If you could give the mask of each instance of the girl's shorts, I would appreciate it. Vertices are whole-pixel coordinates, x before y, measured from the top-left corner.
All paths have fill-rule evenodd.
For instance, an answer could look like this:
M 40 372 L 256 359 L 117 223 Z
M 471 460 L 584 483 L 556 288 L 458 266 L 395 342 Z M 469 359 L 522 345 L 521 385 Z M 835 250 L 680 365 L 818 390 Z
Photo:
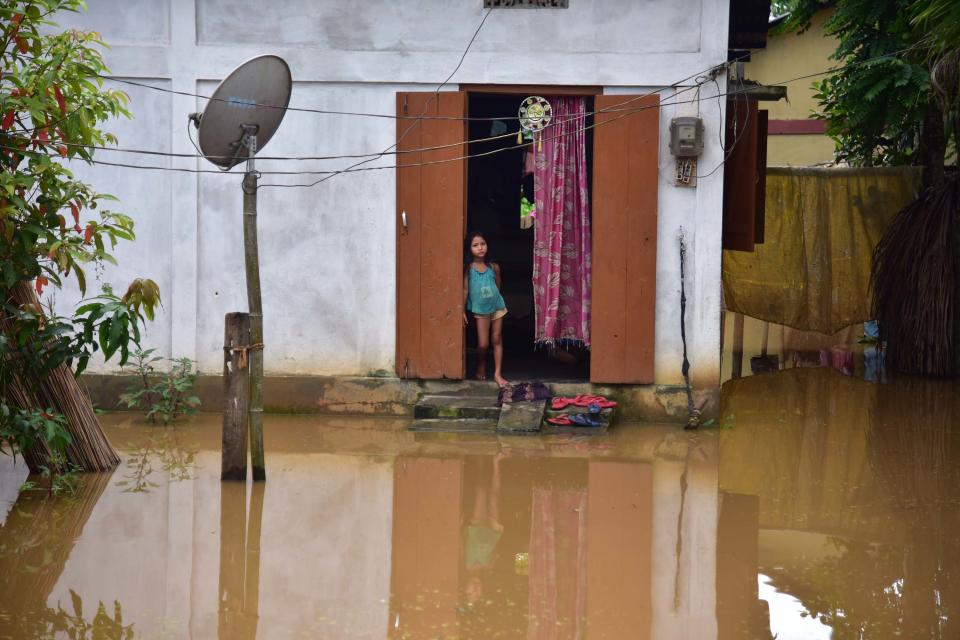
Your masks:
M 502 308 L 488 314 L 472 314 L 477 318 L 482 318 L 486 319 L 493 320 L 499 319 L 507 315 L 507 308 Z

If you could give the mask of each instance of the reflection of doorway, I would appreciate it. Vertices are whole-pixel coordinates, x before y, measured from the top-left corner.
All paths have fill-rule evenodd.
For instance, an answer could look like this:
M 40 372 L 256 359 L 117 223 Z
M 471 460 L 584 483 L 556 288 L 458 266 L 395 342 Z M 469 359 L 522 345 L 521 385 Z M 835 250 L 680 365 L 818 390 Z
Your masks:
M 510 457 L 501 452 L 493 456 L 465 456 L 461 494 L 463 541 L 459 577 L 458 628 L 463 638 L 519 637 L 518 631 L 525 630 L 528 638 L 565 638 L 582 637 L 586 616 L 586 566 L 588 465 L 585 459 L 563 458 Z M 565 630 L 557 635 L 557 627 Z
M 534 199 L 533 175 L 524 173 L 524 149 L 510 149 L 518 144 L 515 134 L 494 140 L 470 143 L 468 153 L 473 157 L 469 160 L 467 186 L 467 229 L 483 232 L 489 243 L 491 260 L 500 264 L 503 276 L 503 295 L 509 312 L 503 323 L 504 357 L 504 374 L 509 379 L 585 380 L 589 378 L 589 350 L 584 348 L 549 349 L 534 344 L 535 321 L 532 278 L 534 228 L 522 229 L 520 222 L 520 199 L 523 194 L 531 203 Z M 468 111 L 471 118 L 503 118 L 503 120 L 472 120 L 469 125 L 469 140 L 479 140 L 507 133 L 517 133 L 516 114 L 520 101 L 526 94 L 472 93 L 468 94 Z M 466 370 L 469 378 L 476 367 L 476 332 L 472 322 L 466 337 Z M 592 130 L 587 130 L 588 176 L 592 174 Z M 592 111 L 593 98 L 587 97 L 587 112 Z M 507 149 L 491 155 L 479 155 L 501 149 Z

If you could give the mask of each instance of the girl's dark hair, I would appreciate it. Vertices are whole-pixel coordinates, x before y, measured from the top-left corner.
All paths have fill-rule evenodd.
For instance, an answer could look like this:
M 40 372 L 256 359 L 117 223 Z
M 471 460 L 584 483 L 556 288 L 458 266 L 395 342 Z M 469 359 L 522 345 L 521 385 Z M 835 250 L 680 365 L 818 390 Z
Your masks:
M 488 252 L 484 259 L 485 264 L 490 265 L 489 241 L 487 239 L 486 234 L 480 231 L 469 231 L 465 237 L 464 250 L 464 260 L 465 270 L 468 268 L 473 259 L 471 248 L 472 241 L 478 236 L 488 242 Z

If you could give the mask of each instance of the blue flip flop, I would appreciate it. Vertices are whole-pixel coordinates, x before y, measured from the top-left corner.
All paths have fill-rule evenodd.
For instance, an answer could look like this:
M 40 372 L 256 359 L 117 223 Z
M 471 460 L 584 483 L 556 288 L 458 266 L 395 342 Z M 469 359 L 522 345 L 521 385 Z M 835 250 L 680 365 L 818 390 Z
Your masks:
M 569 417 L 571 423 L 578 426 L 598 427 L 603 425 L 603 421 L 595 415 L 589 414 L 571 414 Z

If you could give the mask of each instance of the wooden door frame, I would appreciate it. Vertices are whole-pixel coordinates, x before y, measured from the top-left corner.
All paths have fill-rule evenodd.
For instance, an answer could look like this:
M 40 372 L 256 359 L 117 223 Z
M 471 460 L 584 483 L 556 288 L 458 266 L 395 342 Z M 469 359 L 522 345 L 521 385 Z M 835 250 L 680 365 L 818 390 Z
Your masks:
M 455 93 L 463 94 L 463 110 L 469 118 L 470 112 L 469 102 L 472 94 L 504 94 L 521 96 L 528 95 L 558 95 L 596 97 L 605 95 L 601 86 L 585 85 L 530 85 L 508 84 L 461 84 Z M 468 221 L 469 181 L 469 160 L 463 160 L 463 179 L 464 189 L 459 220 L 454 219 L 449 221 L 455 225 L 458 221 L 462 237 Z M 466 152 L 469 148 L 469 129 L 464 122 L 463 133 L 463 147 Z M 400 192 L 398 183 L 397 217 L 398 221 L 398 243 L 400 236 Z M 591 202 L 592 210 L 595 205 L 596 185 L 594 180 Z M 397 363 L 398 373 L 401 377 L 407 377 L 401 369 L 402 365 L 398 359 Z M 594 318 L 591 318 L 591 334 L 595 338 Z M 461 363 L 462 379 L 468 377 L 465 368 Z M 633 382 L 642 384 L 653 382 L 651 374 L 651 379 Z M 461 340 L 461 349 L 465 351 L 465 335 Z M 591 284 L 593 294 L 596 290 L 596 279 Z M 591 366 L 590 382 L 594 381 L 594 372 Z M 399 316 L 396 329 L 399 337 L 400 327 Z M 656 274 L 654 269 L 653 278 L 655 292 Z M 460 353 L 460 360 L 464 360 L 465 354 Z M 619 94 L 609 94 L 612 99 Z M 458 246 L 454 251 L 463 251 Z M 596 174 L 596 163 L 592 172 Z M 413 375 L 422 375 L 420 371 Z M 398 260 L 400 250 L 398 245 Z
M 608 95 L 614 98 L 620 94 L 604 94 L 603 87 L 595 85 L 537 85 L 515 84 L 461 84 L 458 89 L 467 95 L 465 100 L 467 115 L 470 116 L 470 94 L 511 94 L 521 96 L 540 95 L 582 96 L 593 97 Z M 468 159 L 464 166 L 464 170 L 467 174 L 464 179 L 464 184 L 468 186 L 464 193 L 463 226 L 467 225 L 470 177 L 470 164 Z M 648 372 L 642 374 L 643 381 L 630 384 L 648 384 L 653 382 L 653 358 L 651 354 Z M 593 213 L 596 193 L 595 186 L 592 186 L 590 196 L 591 222 L 592 233 L 595 233 Z M 597 139 L 594 135 L 591 150 L 595 159 L 597 156 Z M 591 313 L 590 324 L 591 339 L 595 339 L 594 326 L 594 317 Z M 595 382 L 595 369 L 591 366 L 587 382 Z M 656 291 L 656 267 L 653 271 L 653 290 Z M 595 277 L 590 285 L 592 299 L 595 289 Z M 656 94 L 657 113 L 660 114 L 659 95 Z M 656 250 L 656 235 L 654 231 L 654 253 Z M 655 350 L 655 339 L 650 349 Z M 595 235 L 590 244 L 596 244 Z M 464 348 L 466 348 L 466 337 L 464 337 Z M 624 96 L 624 100 L 628 100 L 630 96 Z M 628 320 L 625 316 L 623 320 L 626 324 Z M 654 307 L 657 299 L 654 294 Z M 469 138 L 469 126 L 466 134 Z M 594 354 L 591 349 L 591 359 Z M 603 379 L 596 382 L 605 382 Z M 465 143 L 469 145 L 469 140 Z
M 547 85 L 499 84 L 460 84 L 459 89 L 463 93 L 495 94 L 544 95 L 579 96 L 590 96 L 603 94 L 603 87 L 592 85 Z
M 523 96 L 540 95 L 578 96 L 589 97 L 603 95 L 603 86 L 591 85 L 537 85 L 515 84 L 459 84 L 459 91 L 466 94 L 466 106 L 467 116 L 470 117 L 470 97 L 474 94 L 502 94 Z M 464 228 L 466 228 L 468 220 L 469 188 L 470 183 L 469 170 L 469 159 L 464 165 L 465 177 L 465 199 L 462 214 Z M 466 348 L 466 329 L 464 329 L 464 351 Z M 465 380 L 469 376 L 469 372 L 465 372 Z M 592 193 L 591 195 L 591 218 L 592 216 Z M 467 137 L 469 138 L 469 127 L 467 127 Z M 594 177 L 590 175 L 591 185 Z M 468 139 L 464 145 L 469 146 Z M 588 375 L 587 383 L 591 381 Z M 591 281 L 591 290 L 593 285 Z

